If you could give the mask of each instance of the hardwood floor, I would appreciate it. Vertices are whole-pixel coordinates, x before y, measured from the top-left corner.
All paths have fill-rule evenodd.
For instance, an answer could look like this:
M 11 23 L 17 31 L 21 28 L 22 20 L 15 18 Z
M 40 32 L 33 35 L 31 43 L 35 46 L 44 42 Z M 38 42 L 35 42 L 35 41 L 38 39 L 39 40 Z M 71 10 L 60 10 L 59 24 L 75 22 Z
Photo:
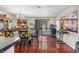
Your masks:
M 15 53 L 74 53 L 75 52 L 72 48 L 62 41 L 61 40 L 57 40 L 57 38 L 53 36 L 38 36 L 39 43 L 35 37 L 33 39 L 32 46 L 28 46 L 27 44 L 20 43 L 16 45 L 15 46 L 14 51 L 15 49 Z

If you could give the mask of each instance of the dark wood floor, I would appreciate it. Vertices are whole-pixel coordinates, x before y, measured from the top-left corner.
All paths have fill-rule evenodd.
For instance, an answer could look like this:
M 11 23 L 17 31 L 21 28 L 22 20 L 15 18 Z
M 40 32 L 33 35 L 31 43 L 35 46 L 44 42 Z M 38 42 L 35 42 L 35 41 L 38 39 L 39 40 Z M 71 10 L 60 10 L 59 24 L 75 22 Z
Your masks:
M 52 36 L 39 36 L 38 38 L 39 42 L 38 43 L 37 38 L 34 37 L 33 40 L 31 47 L 30 45 L 29 47 L 27 43 L 23 44 L 25 43 L 22 43 L 15 45 L 15 49 L 14 47 L 15 53 L 74 53 L 75 51 L 68 45 L 62 41 L 57 39 L 56 37 Z

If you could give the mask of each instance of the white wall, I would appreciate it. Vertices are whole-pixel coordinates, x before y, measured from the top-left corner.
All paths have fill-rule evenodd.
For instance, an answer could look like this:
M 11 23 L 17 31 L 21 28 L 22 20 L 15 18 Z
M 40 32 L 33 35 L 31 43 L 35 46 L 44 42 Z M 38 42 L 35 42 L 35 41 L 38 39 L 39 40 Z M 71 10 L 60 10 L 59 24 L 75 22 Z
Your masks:
M 56 23 L 55 18 L 49 18 L 48 25 L 48 29 L 50 25 L 50 24 L 54 24 L 55 26 Z
M 25 18 L 29 21 L 26 22 L 28 22 L 28 26 L 31 27 L 30 24 L 31 23 L 35 24 L 35 20 L 42 19 L 48 19 L 48 24 L 47 28 L 49 28 L 50 24 L 55 24 L 55 22 L 54 18 Z
M 31 17 L 33 18 L 29 17 L 27 19 L 26 17 L 27 23 L 27 24 L 29 27 L 29 28 L 33 27 L 29 24 L 31 23 L 35 25 L 35 20 L 42 19 L 49 19 L 48 21 L 48 25 L 47 28 L 49 28 L 50 24 L 55 24 L 56 23 L 54 19 L 55 18 L 41 18 Z M 15 16 L 11 15 L 11 18 L 13 25 L 9 25 L 9 27 L 14 26 L 18 27 L 17 26 L 17 20 Z
M 58 21 L 60 18 L 61 17 L 66 15 L 77 10 L 78 12 L 78 33 L 69 32 L 71 33 L 69 35 L 65 35 L 63 39 L 63 41 L 64 41 L 74 49 L 75 49 L 75 45 L 76 41 L 79 41 L 79 6 L 73 6 L 67 9 L 58 16 L 57 17 L 56 19 L 57 29 L 59 28 L 59 22 Z
M 12 23 L 9 22 L 9 29 L 12 29 L 10 28 L 16 26 L 17 28 L 17 20 L 15 16 L 13 15 L 12 14 L 10 20 L 12 20 Z

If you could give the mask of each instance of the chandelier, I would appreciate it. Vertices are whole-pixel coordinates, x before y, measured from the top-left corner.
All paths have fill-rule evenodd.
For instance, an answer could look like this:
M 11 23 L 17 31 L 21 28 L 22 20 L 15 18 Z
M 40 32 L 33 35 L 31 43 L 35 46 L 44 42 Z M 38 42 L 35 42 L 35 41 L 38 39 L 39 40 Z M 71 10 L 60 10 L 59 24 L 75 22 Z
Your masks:
M 25 17 L 22 13 L 22 11 L 19 11 L 19 14 L 15 17 L 18 19 L 25 19 Z

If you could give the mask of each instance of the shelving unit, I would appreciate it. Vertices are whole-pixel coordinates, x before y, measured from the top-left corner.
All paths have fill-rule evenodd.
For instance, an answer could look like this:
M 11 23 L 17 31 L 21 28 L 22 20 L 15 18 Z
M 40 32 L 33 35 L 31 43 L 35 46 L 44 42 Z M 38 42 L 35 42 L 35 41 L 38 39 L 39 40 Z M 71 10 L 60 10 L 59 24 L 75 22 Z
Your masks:
M 7 14 L 0 14 L 0 21 L 2 25 L 0 30 L 0 34 L 2 34 L 4 36 L 8 35 L 9 33 L 8 34 L 6 30 L 8 30 L 8 23 L 9 17 L 8 19 Z M 5 31 L 6 31 L 6 32 L 5 33 Z

